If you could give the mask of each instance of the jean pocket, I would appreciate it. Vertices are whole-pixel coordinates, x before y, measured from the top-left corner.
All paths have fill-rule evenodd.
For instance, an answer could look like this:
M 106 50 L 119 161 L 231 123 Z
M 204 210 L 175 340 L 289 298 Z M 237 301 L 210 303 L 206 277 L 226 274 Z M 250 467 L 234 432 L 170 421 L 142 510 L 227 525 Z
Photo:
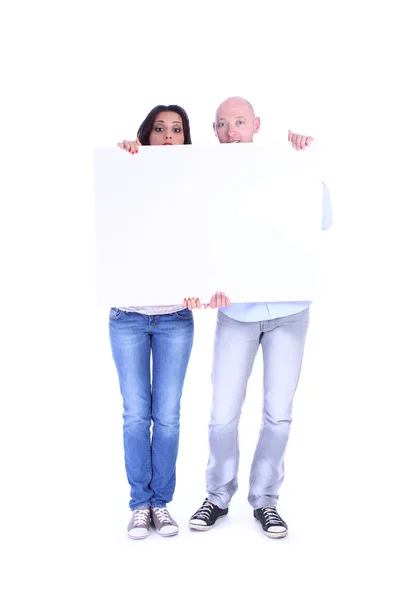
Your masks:
M 122 313 L 122 312 L 120 309 L 113 307 L 110 310 L 110 316 L 109 314 L 110 319 L 118 319 Z
M 193 319 L 193 313 L 191 310 L 187 309 L 185 309 L 175 312 L 175 316 L 176 315 L 178 319 L 183 320 L 189 320 Z

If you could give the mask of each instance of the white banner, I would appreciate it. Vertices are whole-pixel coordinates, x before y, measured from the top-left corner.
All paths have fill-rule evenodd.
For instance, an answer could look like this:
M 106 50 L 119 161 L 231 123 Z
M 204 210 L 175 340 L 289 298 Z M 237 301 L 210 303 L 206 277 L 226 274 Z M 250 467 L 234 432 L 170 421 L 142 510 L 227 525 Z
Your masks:
M 186 297 L 198 297 L 205 303 L 215 291 L 224 291 L 233 302 L 250 302 L 312 300 L 316 292 L 318 273 L 318 252 L 322 218 L 322 182 L 318 167 L 318 149 L 315 143 L 304 151 L 296 151 L 288 144 L 230 144 L 140 147 L 138 154 L 132 155 L 118 148 L 96 148 L 94 152 L 97 280 L 100 304 L 105 307 L 114 306 L 178 304 Z

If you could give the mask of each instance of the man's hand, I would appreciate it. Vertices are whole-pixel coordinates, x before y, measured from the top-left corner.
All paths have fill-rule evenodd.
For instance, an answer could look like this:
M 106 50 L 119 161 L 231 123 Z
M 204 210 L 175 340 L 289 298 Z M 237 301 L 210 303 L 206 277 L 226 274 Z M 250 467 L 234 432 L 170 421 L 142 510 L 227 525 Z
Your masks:
M 217 292 L 211 297 L 210 303 L 206 304 L 202 304 L 199 298 L 185 298 L 183 302 L 184 307 L 190 310 L 200 309 L 202 306 L 206 309 L 209 308 L 213 309 L 216 308 L 227 307 L 230 305 L 230 301 L 228 297 L 222 292 Z
M 230 305 L 230 301 L 228 297 L 226 296 L 224 292 L 216 292 L 212 297 L 209 304 L 205 304 L 203 308 L 209 308 L 213 309 L 216 308 L 227 307 Z
M 314 138 L 310 136 L 305 136 L 300 134 L 294 133 L 290 130 L 288 132 L 288 140 L 296 150 L 303 150 L 308 146 L 314 141 Z

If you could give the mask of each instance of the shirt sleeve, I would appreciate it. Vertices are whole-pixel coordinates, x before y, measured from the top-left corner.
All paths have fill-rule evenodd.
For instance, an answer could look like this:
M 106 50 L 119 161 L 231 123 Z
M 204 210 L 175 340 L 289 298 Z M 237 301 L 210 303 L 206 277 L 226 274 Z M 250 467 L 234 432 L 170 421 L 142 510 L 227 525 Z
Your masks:
M 332 224 L 332 211 L 330 195 L 329 191 L 324 182 L 323 183 L 323 199 L 322 222 L 322 230 L 326 230 L 330 228 Z

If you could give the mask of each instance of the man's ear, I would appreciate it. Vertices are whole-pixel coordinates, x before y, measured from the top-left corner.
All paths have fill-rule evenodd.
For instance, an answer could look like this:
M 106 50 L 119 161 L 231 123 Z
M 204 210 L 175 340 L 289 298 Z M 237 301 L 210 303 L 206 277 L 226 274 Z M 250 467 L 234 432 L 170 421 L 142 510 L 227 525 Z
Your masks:
M 258 133 L 258 132 L 260 128 L 260 118 L 258 117 L 256 117 L 254 123 L 254 133 Z
M 215 136 L 217 136 L 216 129 L 216 124 L 214 121 L 213 126 Z

